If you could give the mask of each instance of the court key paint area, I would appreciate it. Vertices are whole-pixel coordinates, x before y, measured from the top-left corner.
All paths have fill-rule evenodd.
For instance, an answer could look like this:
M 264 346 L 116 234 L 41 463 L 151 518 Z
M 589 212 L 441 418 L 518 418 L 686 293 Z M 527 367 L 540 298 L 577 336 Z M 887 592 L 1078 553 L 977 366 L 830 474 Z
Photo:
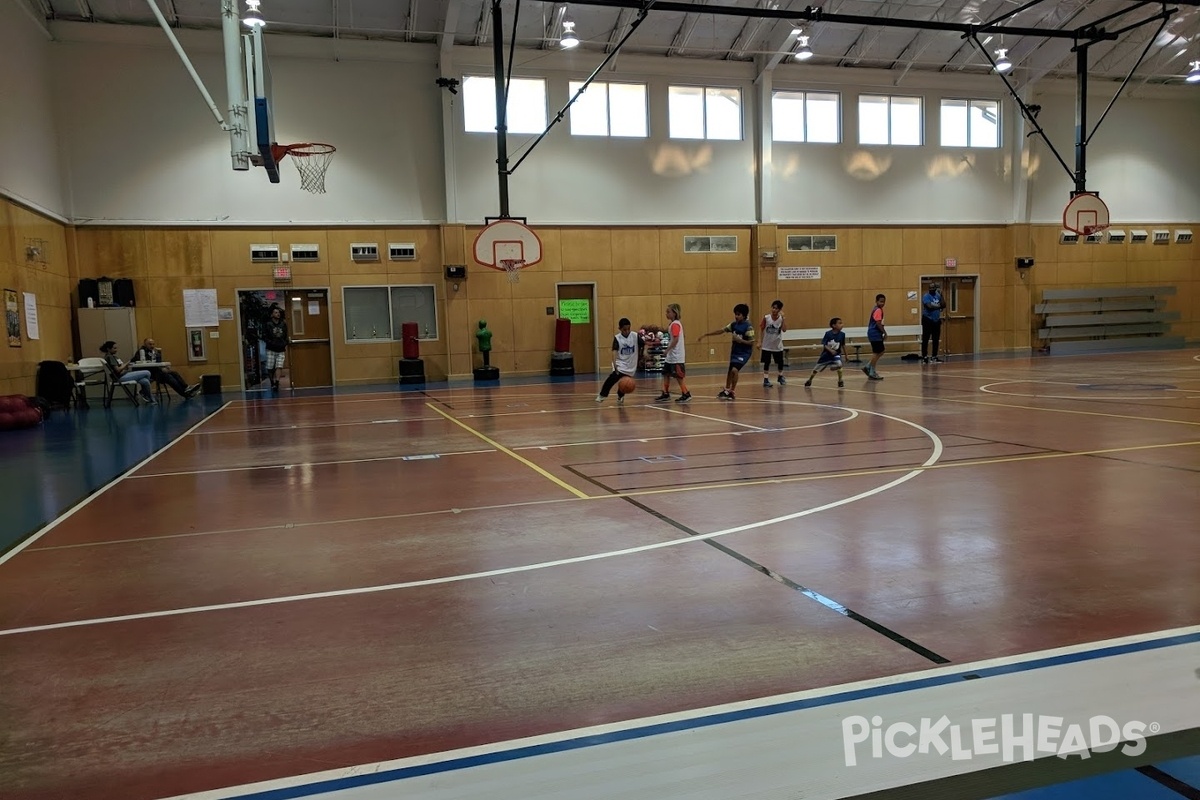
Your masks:
M 591 381 L 233 402 L 0 560 L 0 701 L 7 727 L 0 753 L 0 795 L 19 799 L 295 796 L 469 796 L 490 786 L 493 797 L 787 796 L 840 797 L 984 769 L 992 762 L 937 756 L 844 766 L 843 718 L 907 717 L 1019 714 L 1156 722 L 1159 736 L 1194 728 L 1200 560 L 1192 521 L 1199 482 L 1200 408 L 1179 391 L 1098 392 L 1083 386 L 1200 387 L 1200 366 L 1188 352 L 1120 357 L 987 361 L 892 370 L 883 382 L 849 379 L 847 388 L 744 387 L 734 403 L 714 400 L 717 378 L 695 377 L 689 407 L 654 407 L 655 379 L 644 379 L 625 405 L 596 404 Z M 1036 388 L 1015 398 L 981 390 L 997 384 Z

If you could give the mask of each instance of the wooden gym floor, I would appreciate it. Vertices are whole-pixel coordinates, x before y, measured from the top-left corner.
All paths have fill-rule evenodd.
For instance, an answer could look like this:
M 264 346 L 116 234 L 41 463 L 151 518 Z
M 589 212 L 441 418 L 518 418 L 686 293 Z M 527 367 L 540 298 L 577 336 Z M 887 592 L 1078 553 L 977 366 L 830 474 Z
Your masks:
M 659 379 L 645 376 L 623 406 L 592 401 L 598 386 L 589 380 L 231 401 L 0 558 L 0 795 L 9 800 L 251 796 L 242 786 L 383 763 L 433 763 L 439 754 L 726 705 L 1199 625 L 1200 359 L 1192 350 L 1073 358 L 1005 359 L 881 367 L 880 383 L 849 367 L 843 391 L 829 372 L 804 389 L 805 365 L 793 366 L 787 387 L 764 388 L 758 367 L 745 370 L 735 403 L 715 400 L 723 375 L 693 375 L 691 405 L 654 405 Z M 596 796 L 666 796 L 629 778 L 623 790 Z M 394 784 L 390 797 L 424 796 Z

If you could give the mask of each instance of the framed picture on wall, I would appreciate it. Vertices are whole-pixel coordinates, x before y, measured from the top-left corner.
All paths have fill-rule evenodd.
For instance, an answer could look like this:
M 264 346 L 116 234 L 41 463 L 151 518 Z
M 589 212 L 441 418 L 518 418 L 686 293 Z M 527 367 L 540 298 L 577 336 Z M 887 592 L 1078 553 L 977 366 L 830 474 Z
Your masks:
M 203 361 L 207 360 L 205 329 L 201 328 L 187 328 L 187 335 L 188 357 L 189 362 Z
M 6 333 L 9 347 L 22 347 L 20 332 L 20 319 L 17 292 L 11 289 L 4 289 Z

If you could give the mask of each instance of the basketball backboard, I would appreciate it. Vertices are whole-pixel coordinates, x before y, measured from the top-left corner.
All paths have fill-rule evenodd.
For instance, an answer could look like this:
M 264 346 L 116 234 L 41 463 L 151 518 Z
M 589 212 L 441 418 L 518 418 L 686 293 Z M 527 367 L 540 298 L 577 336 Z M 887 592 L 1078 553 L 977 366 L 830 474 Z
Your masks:
M 255 27 L 243 35 L 243 48 L 247 91 L 251 149 L 256 150 L 258 155 L 252 158 L 255 165 L 264 167 L 272 184 L 280 182 L 278 163 L 272 149 L 275 142 L 270 69 L 265 50 L 261 27 Z
M 1064 229 L 1082 236 L 1088 236 L 1099 233 L 1110 227 L 1110 215 L 1106 204 L 1102 201 L 1097 193 L 1083 192 L 1074 195 L 1064 210 L 1063 223 Z
M 532 229 L 520 222 L 510 219 L 501 219 L 492 222 L 482 229 L 475 239 L 473 248 L 475 260 L 482 265 L 508 273 L 511 282 L 518 282 L 519 270 L 540 262 L 542 257 L 541 241 Z

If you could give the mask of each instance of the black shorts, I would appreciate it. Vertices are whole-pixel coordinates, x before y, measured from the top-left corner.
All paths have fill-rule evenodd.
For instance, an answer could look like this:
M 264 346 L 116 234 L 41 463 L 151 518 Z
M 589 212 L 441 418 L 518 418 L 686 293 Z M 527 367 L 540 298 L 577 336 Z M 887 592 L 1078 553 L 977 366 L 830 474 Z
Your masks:
M 870 344 L 872 349 L 872 353 L 881 353 L 885 352 L 885 346 L 883 340 L 870 340 Z
M 783 351 L 769 351 L 763 350 L 761 353 L 761 362 L 763 367 L 768 368 L 772 360 L 782 369 L 784 365 Z
M 744 353 L 740 354 L 731 354 L 729 365 L 729 369 L 738 371 L 748 363 L 751 355 L 750 353 Z
M 682 380 L 685 376 L 685 365 L 682 363 L 664 363 L 662 367 L 662 373 L 665 379 L 676 378 Z

